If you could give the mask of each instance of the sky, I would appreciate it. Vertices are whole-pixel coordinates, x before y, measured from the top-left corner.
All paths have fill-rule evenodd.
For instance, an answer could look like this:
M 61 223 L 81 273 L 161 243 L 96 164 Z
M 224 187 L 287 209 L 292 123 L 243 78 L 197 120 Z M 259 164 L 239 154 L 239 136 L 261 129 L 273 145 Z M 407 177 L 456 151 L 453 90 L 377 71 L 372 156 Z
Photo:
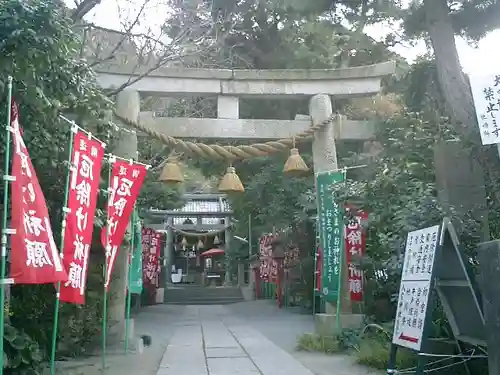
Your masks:
M 498 46 L 500 42 L 500 29 L 489 34 L 479 42 L 477 49 L 469 45 L 461 38 L 456 38 L 457 47 L 461 63 L 465 72 L 474 75 L 499 74 L 498 62 L 500 58 L 500 50 Z M 144 4 L 144 0 L 103 0 L 86 18 L 87 21 L 106 28 L 123 30 L 122 20 L 133 20 L 140 7 Z M 140 33 L 147 29 L 158 30 L 166 14 L 170 10 L 159 0 L 145 0 L 149 2 L 145 9 L 143 19 L 133 32 Z M 415 46 L 397 46 L 391 49 L 411 62 L 420 55 L 427 51 L 423 42 Z M 380 24 L 367 27 L 364 31 L 376 40 L 382 40 L 389 30 L 387 25 Z M 69 6 L 72 6 L 72 0 L 65 0 Z

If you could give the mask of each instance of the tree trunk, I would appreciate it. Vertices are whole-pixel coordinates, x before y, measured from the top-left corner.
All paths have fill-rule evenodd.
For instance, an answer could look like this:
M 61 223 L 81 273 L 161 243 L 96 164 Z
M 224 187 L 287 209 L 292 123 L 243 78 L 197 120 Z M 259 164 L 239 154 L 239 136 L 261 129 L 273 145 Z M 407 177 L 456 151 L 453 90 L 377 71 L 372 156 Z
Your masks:
M 474 104 L 470 87 L 466 78 L 462 71 L 456 45 L 454 32 L 449 15 L 449 9 L 447 4 L 447 0 L 424 0 L 423 2 L 426 15 L 427 28 L 434 51 L 437 67 L 439 83 L 445 100 L 446 108 L 450 117 L 459 126 L 458 131 L 468 138 L 473 136 L 472 140 L 477 141 L 479 136 Z
M 439 156 L 439 152 L 435 155 L 437 182 L 438 180 L 439 199 L 444 206 L 455 208 L 459 218 L 463 218 L 467 215 L 471 215 L 475 220 L 481 223 L 480 237 L 484 241 L 489 239 L 488 213 L 486 198 L 484 172 L 488 172 L 487 177 L 494 179 L 497 173 L 492 168 L 491 148 L 481 146 L 473 98 L 469 83 L 461 67 L 457 50 L 454 31 L 451 21 L 447 0 L 423 0 L 428 33 L 434 50 L 439 84 L 445 101 L 445 107 L 457 130 L 465 140 L 472 141 L 475 146 L 471 151 L 463 150 L 471 163 L 464 163 L 470 168 L 462 168 L 459 175 L 453 172 L 454 166 L 460 163 L 460 156 L 455 152 L 451 158 L 444 155 L 446 151 Z M 441 144 L 437 146 L 448 150 L 452 145 Z M 462 154 L 462 166 L 464 161 Z

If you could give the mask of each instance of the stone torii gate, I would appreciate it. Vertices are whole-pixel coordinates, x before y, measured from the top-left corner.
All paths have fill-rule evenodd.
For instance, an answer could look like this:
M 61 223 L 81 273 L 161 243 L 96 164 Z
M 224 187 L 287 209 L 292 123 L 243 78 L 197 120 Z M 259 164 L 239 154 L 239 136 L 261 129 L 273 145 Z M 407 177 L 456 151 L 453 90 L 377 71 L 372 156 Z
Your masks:
M 112 90 L 132 83 L 116 95 L 116 112 L 118 116 L 148 128 L 159 134 L 182 139 L 223 139 L 264 141 L 289 138 L 310 128 L 312 123 L 319 124 L 328 120 L 332 115 L 332 100 L 369 96 L 379 93 L 382 78 L 395 73 L 395 62 L 388 62 L 373 65 L 330 70 L 259 70 L 191 69 L 163 68 L 143 77 L 144 72 L 140 69 L 116 65 L 97 71 L 99 84 L 102 88 Z M 367 141 L 375 134 L 374 126 L 370 122 L 345 120 L 341 122 L 331 121 L 314 134 L 312 144 L 314 169 L 315 173 L 338 169 L 335 140 Z M 141 112 L 140 103 L 141 98 L 152 96 L 166 98 L 184 96 L 217 96 L 217 118 L 181 118 L 157 117 L 154 112 Z M 310 98 L 308 116 L 300 115 L 294 120 L 239 119 L 239 98 Z M 111 284 L 117 297 L 110 311 L 115 321 L 123 321 L 124 303 L 123 291 L 126 284 L 126 252 L 121 252 L 121 259 L 117 260 L 114 280 Z M 115 152 L 119 157 L 132 158 L 137 156 L 137 136 L 135 132 L 121 132 Z M 335 314 L 335 306 L 327 306 L 327 314 Z M 344 280 L 342 297 L 349 299 Z M 350 311 L 347 307 L 343 312 L 349 315 Z M 348 300 L 342 305 L 351 306 Z

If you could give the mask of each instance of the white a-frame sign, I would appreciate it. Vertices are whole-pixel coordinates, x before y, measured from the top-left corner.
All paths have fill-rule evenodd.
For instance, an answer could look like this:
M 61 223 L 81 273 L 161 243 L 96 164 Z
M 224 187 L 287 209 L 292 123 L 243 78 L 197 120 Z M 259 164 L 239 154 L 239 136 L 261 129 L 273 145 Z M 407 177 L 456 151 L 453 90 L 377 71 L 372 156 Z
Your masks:
M 425 351 L 428 347 L 428 331 L 431 323 L 429 317 L 434 303 L 434 298 L 438 296 L 445 312 L 458 346 L 463 342 L 474 345 L 485 345 L 485 322 L 473 274 L 470 270 L 466 258 L 460 248 L 459 240 L 449 218 L 444 218 L 441 224 L 414 231 L 408 233 L 405 250 L 405 254 L 392 342 L 391 353 L 388 369 L 388 373 L 394 373 L 397 348 L 404 347 L 420 353 L 416 374 L 423 374 L 425 365 Z
M 398 302 L 393 338 L 392 342 L 394 344 L 418 351 L 421 349 L 425 323 L 430 299 L 435 256 L 439 242 L 439 238 L 441 230 L 440 225 L 430 227 L 408 233 L 401 281 Z

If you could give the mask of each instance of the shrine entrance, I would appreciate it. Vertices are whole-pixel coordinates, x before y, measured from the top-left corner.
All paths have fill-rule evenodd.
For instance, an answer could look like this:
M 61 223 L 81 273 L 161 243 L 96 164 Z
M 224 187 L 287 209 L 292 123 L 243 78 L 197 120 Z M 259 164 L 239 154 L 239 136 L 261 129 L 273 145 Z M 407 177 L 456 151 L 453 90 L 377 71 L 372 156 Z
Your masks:
M 180 287 L 188 285 L 206 287 L 227 285 L 232 283 L 232 273 L 228 255 L 231 251 L 231 224 L 232 212 L 227 197 L 223 194 L 186 194 L 182 197 L 186 200 L 184 206 L 179 209 L 169 210 L 149 209 L 144 214 L 148 227 L 166 233 L 166 242 L 162 258 L 162 272 L 164 276 L 160 286 L 164 288 Z
M 283 170 L 288 173 L 304 173 L 310 170 L 300 156 L 296 144 L 300 142 L 312 142 L 314 175 L 328 176 L 342 172 L 337 159 L 337 142 L 360 142 L 360 153 L 369 158 L 381 150 L 373 138 L 377 130 L 374 122 L 348 119 L 340 113 L 345 99 L 371 96 L 380 92 L 382 79 L 396 73 L 395 61 L 371 65 L 337 69 L 304 70 L 300 69 L 277 70 L 199 69 L 159 68 L 151 75 L 146 66 L 139 69 L 122 64 L 114 64 L 97 72 L 101 88 L 111 90 L 126 87 L 117 94 L 114 117 L 117 122 L 135 131 L 120 131 L 118 156 L 129 159 L 137 156 L 137 136 L 148 135 L 161 141 L 175 153 L 169 156 L 159 180 L 166 183 L 180 183 L 184 180 L 175 159 L 184 155 L 216 160 L 229 166 L 220 183 L 218 191 L 225 193 L 241 193 L 245 189 L 236 173 L 233 162 L 254 157 L 261 157 L 280 152 L 290 152 Z M 211 230 L 203 224 L 203 218 L 220 218 L 209 225 L 220 225 L 220 233 L 226 249 L 225 260 L 224 285 L 230 285 L 231 275 L 227 254 L 231 247 L 230 212 L 205 212 L 201 209 L 187 212 L 183 209 L 176 211 L 149 211 L 148 215 L 163 223 L 162 229 L 167 231 L 168 236 L 164 262 L 165 279 L 162 285 L 174 286 L 171 273 L 176 258 L 179 247 L 188 259 L 184 261 L 186 270 L 201 255 L 196 246 L 198 241 L 208 237 Z M 284 119 L 256 119 L 240 118 L 240 99 L 285 99 L 309 99 L 309 113 L 291 113 Z M 347 262 L 342 260 L 342 280 L 338 279 L 337 300 L 326 302 L 325 313 L 320 318 L 330 323 L 343 321 L 347 325 L 356 325 L 364 318 L 359 314 L 353 314 L 348 287 Z M 165 104 L 171 98 L 182 97 L 213 97 L 216 101 L 216 118 L 164 117 Z M 183 268 L 181 278 L 183 285 L 204 284 L 205 275 L 193 276 L 193 270 L 185 277 Z M 335 263 L 332 255 L 340 253 L 338 247 L 334 248 L 333 241 L 329 245 L 328 257 L 323 257 L 323 265 L 331 266 Z M 163 99 L 145 109 L 142 99 L 150 97 Z M 241 142 L 241 145 L 217 144 L 220 140 Z M 174 224 L 173 217 L 184 218 Z M 120 291 L 126 286 L 115 283 Z M 189 244 L 192 250 L 185 250 Z

